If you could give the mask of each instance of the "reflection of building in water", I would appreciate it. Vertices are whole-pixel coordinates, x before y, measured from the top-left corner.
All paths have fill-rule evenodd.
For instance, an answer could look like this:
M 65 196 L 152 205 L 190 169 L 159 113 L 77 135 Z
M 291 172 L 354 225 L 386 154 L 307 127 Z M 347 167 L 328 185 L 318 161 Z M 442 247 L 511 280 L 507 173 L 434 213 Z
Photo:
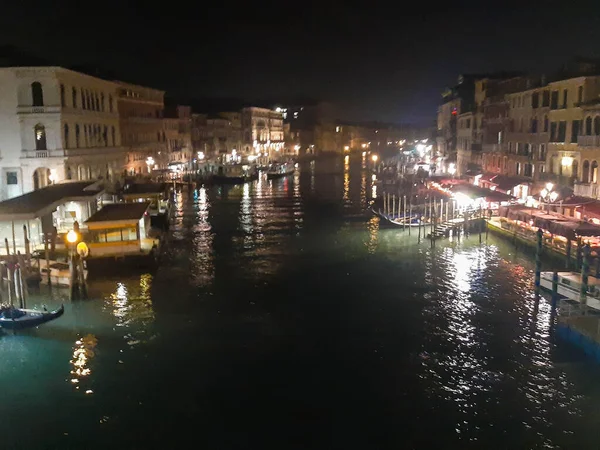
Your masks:
M 95 355 L 95 350 L 98 340 L 94 335 L 89 334 L 75 342 L 74 350 L 72 358 L 70 362 L 72 366 L 70 382 L 75 385 L 75 390 L 81 390 L 81 381 L 82 381 L 91 375 L 91 370 L 89 366 L 89 362 Z M 84 393 L 89 394 L 93 393 L 91 389 L 86 389 Z

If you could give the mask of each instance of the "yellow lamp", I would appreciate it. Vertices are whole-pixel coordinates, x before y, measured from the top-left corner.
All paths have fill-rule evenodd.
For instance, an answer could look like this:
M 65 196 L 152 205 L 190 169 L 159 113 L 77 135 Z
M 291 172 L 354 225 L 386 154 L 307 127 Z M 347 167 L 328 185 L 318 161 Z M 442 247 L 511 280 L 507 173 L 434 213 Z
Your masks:
M 73 244 L 78 241 L 78 236 L 76 232 L 74 230 L 70 230 L 67 234 L 66 237 L 67 241 L 72 244 Z

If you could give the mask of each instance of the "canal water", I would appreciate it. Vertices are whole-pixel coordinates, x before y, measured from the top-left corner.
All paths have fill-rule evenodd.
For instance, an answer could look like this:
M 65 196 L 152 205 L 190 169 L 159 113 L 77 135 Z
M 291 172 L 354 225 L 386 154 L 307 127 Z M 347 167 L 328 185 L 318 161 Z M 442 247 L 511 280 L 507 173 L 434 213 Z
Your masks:
M 476 234 L 458 242 L 439 240 L 434 248 L 401 230 L 382 229 L 366 209 L 375 192 L 371 177 L 360 158 L 304 165 L 295 177 L 226 188 L 211 187 L 175 194 L 176 216 L 159 271 L 90 281 L 90 300 L 69 302 L 63 290 L 33 292 L 31 302 L 51 306 L 65 302 L 65 316 L 36 330 L 0 337 L 0 448 L 186 448 L 190 445 L 212 449 L 263 448 L 499 448 L 598 448 L 600 435 L 600 370 L 572 348 L 554 340 L 548 303 L 532 296 L 533 260 L 491 234 L 481 245 Z

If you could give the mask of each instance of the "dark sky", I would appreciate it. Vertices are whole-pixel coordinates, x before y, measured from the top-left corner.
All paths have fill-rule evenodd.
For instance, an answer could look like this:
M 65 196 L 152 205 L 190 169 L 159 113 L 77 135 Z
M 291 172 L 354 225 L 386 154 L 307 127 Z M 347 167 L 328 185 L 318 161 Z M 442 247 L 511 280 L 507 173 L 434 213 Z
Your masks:
M 504 70 L 549 71 L 575 55 L 600 56 L 600 7 L 593 3 L 563 2 L 559 4 L 531 2 L 532 6 L 510 8 L 506 2 L 463 3 L 459 2 L 416 2 L 409 6 L 403 2 L 365 2 L 355 3 L 334 1 L 310 2 L 294 1 L 237 3 L 229 1 L 196 2 L 190 9 L 184 2 L 133 3 L 87 2 L 81 4 L 47 1 L 36 4 L 24 1 L 3 5 L 0 17 L 0 39 L 65 65 L 92 64 L 118 73 L 125 80 L 160 88 L 177 97 L 240 97 L 248 99 L 274 99 L 302 95 L 332 101 L 341 105 L 348 119 L 378 120 L 429 124 L 433 121 L 440 93 L 445 86 L 453 83 L 459 73 Z

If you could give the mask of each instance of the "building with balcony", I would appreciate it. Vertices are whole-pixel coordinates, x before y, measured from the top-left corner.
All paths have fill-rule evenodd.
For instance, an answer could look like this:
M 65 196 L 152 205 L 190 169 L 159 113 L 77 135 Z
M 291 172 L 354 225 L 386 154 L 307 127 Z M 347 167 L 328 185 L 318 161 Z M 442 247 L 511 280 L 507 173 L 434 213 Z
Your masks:
M 587 145 L 579 146 L 579 135 L 586 135 L 586 127 L 583 105 L 598 98 L 600 94 L 600 76 L 583 76 L 556 81 L 548 84 L 549 108 L 548 118 L 549 122 L 549 139 L 547 165 L 551 173 L 560 178 L 571 182 L 582 179 L 582 168 L 586 163 L 586 171 L 589 177 L 591 161 L 595 160 L 596 148 Z M 591 117 L 594 113 L 588 112 L 587 117 Z M 586 142 L 584 138 L 582 142 Z
M 243 150 L 243 135 L 241 123 L 241 113 L 237 112 L 224 112 L 212 115 L 202 114 L 193 114 L 192 142 L 195 154 L 201 154 L 203 159 L 221 163 L 226 162 Z
M 116 100 L 119 118 L 121 141 L 126 150 L 125 169 L 126 174 L 130 176 L 149 174 L 154 167 L 163 168 L 167 165 L 168 161 L 166 138 L 163 125 L 164 107 L 164 91 L 116 81 L 118 87 Z
M 163 132 L 165 148 L 169 167 L 174 167 L 180 170 L 188 170 L 193 162 L 192 131 L 192 115 L 190 106 L 174 105 L 165 109 L 165 116 L 163 122 Z
M 118 87 L 115 83 L 59 67 L 50 66 L 46 67 L 14 67 L 0 68 L 0 84 L 3 88 L 0 97 L 0 199 L 8 199 L 64 180 L 85 180 L 100 179 L 116 181 L 122 172 L 124 160 L 117 104 Z
M 255 107 L 249 107 L 241 109 L 241 121 L 243 132 L 243 147 L 241 151 L 243 155 L 252 155 L 267 157 L 270 159 L 275 159 L 284 146 L 283 113 L 271 109 Z

